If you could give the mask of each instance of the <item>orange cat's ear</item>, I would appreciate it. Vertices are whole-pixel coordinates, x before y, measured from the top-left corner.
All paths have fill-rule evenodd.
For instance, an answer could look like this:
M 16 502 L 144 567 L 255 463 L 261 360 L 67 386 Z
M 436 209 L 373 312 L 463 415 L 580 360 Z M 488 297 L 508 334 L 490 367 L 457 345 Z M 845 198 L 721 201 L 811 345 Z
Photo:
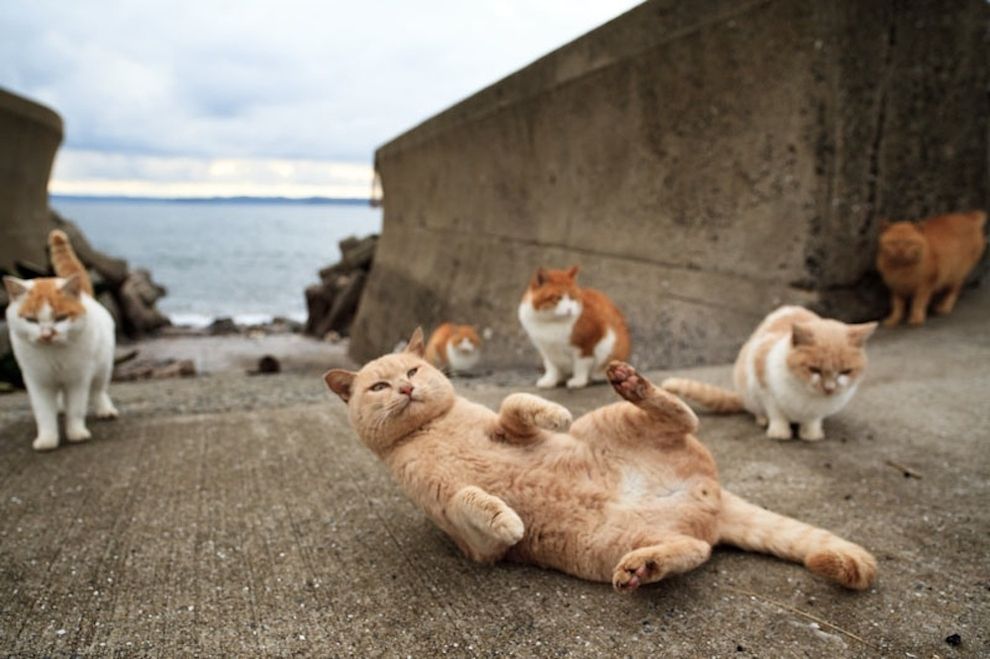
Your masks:
M 812 345 L 814 342 L 814 334 L 811 328 L 801 323 L 793 323 L 792 328 L 792 345 L 796 347 L 806 345 Z
M 578 265 L 574 265 L 566 271 L 567 275 L 571 280 L 575 280 L 580 268 Z
M 11 300 L 15 299 L 28 291 L 27 283 L 22 280 L 12 276 L 4 276 L 3 278 L 4 286 Z
M 405 352 L 410 352 L 415 354 L 420 357 L 424 356 L 425 352 L 424 335 L 421 327 L 417 327 L 408 342 Z
M 531 282 L 531 286 L 535 288 L 543 285 L 546 281 L 546 271 L 543 267 L 539 267 L 534 274 Z
M 60 286 L 60 291 L 72 297 L 78 297 L 81 292 L 81 280 L 78 274 L 74 274 L 66 278 L 65 282 Z
M 850 343 L 854 346 L 858 347 L 862 347 L 870 336 L 871 336 L 877 327 L 877 322 L 871 322 L 862 324 L 848 325 L 848 334 Z
M 341 369 L 332 369 L 324 374 L 323 378 L 328 388 L 339 396 L 344 402 L 348 402 L 351 396 L 353 382 L 356 376 L 356 373 Z

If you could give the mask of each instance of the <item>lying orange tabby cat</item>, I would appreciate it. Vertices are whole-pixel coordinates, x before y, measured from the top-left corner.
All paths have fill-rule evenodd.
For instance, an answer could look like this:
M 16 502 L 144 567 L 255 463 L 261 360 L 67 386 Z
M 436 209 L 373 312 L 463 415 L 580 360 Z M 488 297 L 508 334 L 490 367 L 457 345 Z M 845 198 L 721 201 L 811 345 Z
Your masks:
M 476 366 L 480 358 L 481 339 L 472 325 L 457 325 L 450 323 L 443 323 L 432 334 L 427 344 L 425 358 L 432 364 L 442 370 L 454 373 L 461 373 L 469 371 Z
M 986 246 L 983 228 L 986 222 L 986 212 L 975 211 L 967 213 L 954 213 L 926 219 L 916 224 L 909 222 L 897 222 L 886 225 L 880 236 L 876 265 L 891 293 L 891 310 L 883 325 L 889 327 L 897 326 L 903 318 L 907 300 L 912 299 L 908 322 L 912 326 L 922 325 L 926 319 L 927 307 L 935 294 L 945 293 L 934 310 L 939 315 L 952 312 L 968 274 L 979 260 Z
M 499 414 L 456 395 L 450 382 L 423 358 L 422 331 L 416 330 L 405 353 L 387 355 L 365 365 L 358 373 L 333 369 L 324 376 L 327 385 L 347 403 L 350 421 L 362 441 L 384 462 L 403 489 L 470 559 L 485 562 L 507 559 L 555 569 L 589 580 L 610 582 L 621 592 L 697 567 L 708 559 L 713 545 L 722 542 L 800 562 L 810 570 L 849 588 L 865 589 L 875 581 L 876 562 L 865 549 L 825 531 L 768 511 L 721 490 L 713 457 L 693 435 L 699 425 L 692 411 L 675 397 L 654 386 L 625 363 L 613 362 L 606 373 L 614 388 L 626 401 L 600 408 L 573 421 L 567 409 L 528 393 L 511 394 L 502 403 Z

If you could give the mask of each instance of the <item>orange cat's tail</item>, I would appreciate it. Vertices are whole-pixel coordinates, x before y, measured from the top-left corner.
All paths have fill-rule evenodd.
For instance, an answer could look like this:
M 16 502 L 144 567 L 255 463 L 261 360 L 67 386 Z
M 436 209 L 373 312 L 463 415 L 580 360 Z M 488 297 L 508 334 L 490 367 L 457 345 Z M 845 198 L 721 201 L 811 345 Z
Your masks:
M 77 274 L 80 281 L 81 290 L 93 296 L 93 287 L 88 273 L 78 258 L 73 249 L 68 237 L 63 231 L 56 229 L 51 231 L 48 237 L 50 256 L 57 277 L 67 278 Z
M 714 412 L 725 413 L 740 412 L 744 410 L 742 399 L 737 393 L 717 386 L 692 380 L 679 378 L 668 378 L 662 382 L 661 387 L 665 390 L 679 396 L 684 399 L 698 404 Z
M 863 548 L 826 531 L 759 507 L 723 490 L 721 494 L 722 507 L 720 515 L 719 540 L 746 550 L 767 553 L 787 560 L 804 564 L 810 571 L 852 589 L 863 590 L 872 585 L 876 577 L 876 559 Z

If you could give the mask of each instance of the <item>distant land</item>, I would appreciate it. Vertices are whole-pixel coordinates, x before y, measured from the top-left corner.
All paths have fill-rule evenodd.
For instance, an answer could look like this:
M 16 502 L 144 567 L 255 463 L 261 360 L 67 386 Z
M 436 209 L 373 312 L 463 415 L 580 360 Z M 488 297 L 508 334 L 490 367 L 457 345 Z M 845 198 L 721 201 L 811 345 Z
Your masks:
M 372 200 L 365 198 L 347 198 L 313 197 L 298 198 L 282 197 L 259 197 L 245 196 L 223 197 L 196 197 L 192 198 L 178 197 L 173 198 L 128 196 L 71 195 L 51 194 L 49 198 L 53 201 L 77 201 L 124 202 L 181 203 L 241 204 L 289 204 L 312 205 L 370 205 Z

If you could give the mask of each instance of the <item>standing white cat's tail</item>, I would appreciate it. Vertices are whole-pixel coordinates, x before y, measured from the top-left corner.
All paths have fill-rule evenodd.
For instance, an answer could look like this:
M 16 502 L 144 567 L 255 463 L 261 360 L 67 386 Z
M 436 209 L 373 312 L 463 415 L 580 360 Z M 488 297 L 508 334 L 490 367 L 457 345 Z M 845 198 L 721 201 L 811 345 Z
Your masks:
M 57 276 L 66 279 L 75 275 L 79 280 L 81 290 L 93 296 L 93 287 L 88 273 L 76 254 L 67 235 L 61 230 L 56 229 L 49 232 L 48 241 L 51 262 Z
M 759 507 L 723 490 L 721 494 L 722 508 L 720 515 L 719 542 L 727 543 L 746 550 L 770 554 L 790 561 L 802 563 L 811 571 L 851 589 L 863 590 L 872 585 L 876 577 L 876 562 L 873 556 L 863 548 L 826 531 Z
M 742 398 L 735 392 L 713 385 L 688 379 L 676 378 L 668 378 L 662 382 L 661 388 L 691 402 L 695 402 L 713 412 L 728 413 L 740 412 L 744 410 Z

